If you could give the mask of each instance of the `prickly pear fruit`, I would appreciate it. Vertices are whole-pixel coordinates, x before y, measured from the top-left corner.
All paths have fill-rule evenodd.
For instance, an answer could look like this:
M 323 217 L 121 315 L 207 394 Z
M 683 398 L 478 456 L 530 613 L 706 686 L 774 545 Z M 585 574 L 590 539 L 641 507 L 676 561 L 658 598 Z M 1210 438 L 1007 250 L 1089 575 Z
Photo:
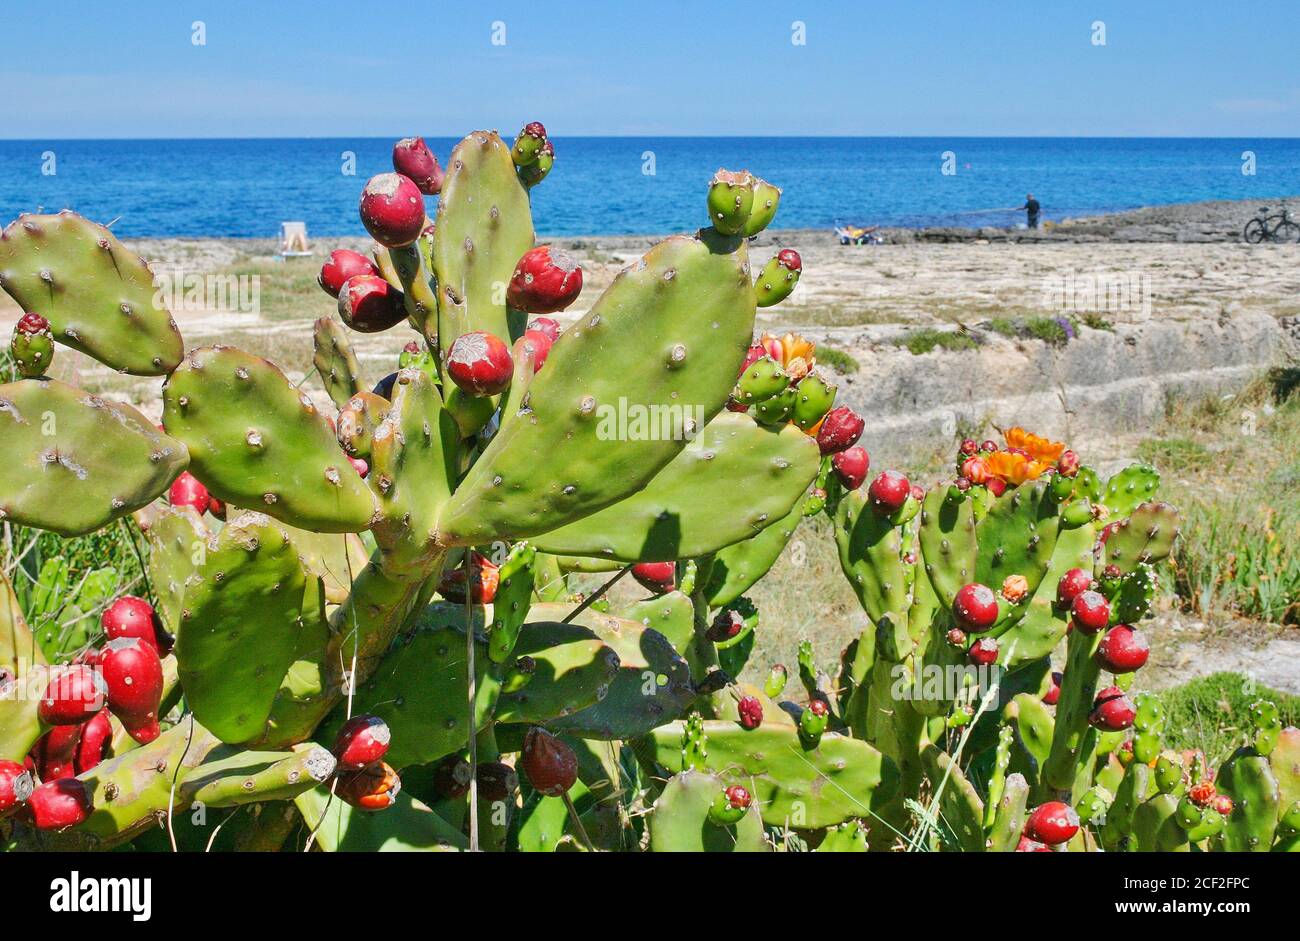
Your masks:
M 812 430 L 828 413 L 835 399 L 836 387 L 828 382 L 819 370 L 813 370 L 803 377 L 795 387 L 795 398 L 791 417 L 796 426 L 807 432 Z
M 564 310 L 576 300 L 583 286 L 583 271 L 575 258 L 567 252 L 547 245 L 541 245 L 527 251 L 519 260 L 507 288 L 507 302 L 511 308 L 533 314 L 546 314 Z
M 472 552 L 470 557 L 473 582 L 470 594 L 473 604 L 491 604 L 495 598 L 499 582 L 499 568 L 487 557 L 477 552 Z M 466 595 L 465 587 L 467 579 L 472 578 L 466 572 L 466 567 L 462 565 L 445 571 L 439 584 L 438 592 L 447 600 L 459 603 L 464 603 Z
M 535 726 L 530 729 L 526 735 L 520 757 L 520 766 L 535 790 L 546 796 L 557 797 L 567 793 L 577 780 L 578 763 L 574 751 L 560 739 L 543 729 Z
M 38 716 L 44 724 L 57 726 L 83 724 L 103 707 L 105 692 L 103 679 L 97 671 L 83 664 L 60 667 L 52 675 L 43 697 L 38 705 Z
M 533 330 L 526 330 L 521 339 L 527 346 L 527 351 L 531 352 L 533 360 L 533 372 L 535 373 L 542 368 L 548 356 L 553 342 L 547 334 Z
M 1021 836 L 1016 848 L 1015 852 L 1052 852 L 1051 848 L 1047 845 L 1041 842 L 1031 839 L 1026 836 Z
M 1061 693 L 1061 685 L 1063 678 L 1063 674 L 1054 670 L 1051 674 L 1050 686 L 1047 692 L 1042 695 L 1042 702 L 1047 705 L 1054 706 L 1058 703 Z
M 907 478 L 898 471 L 886 470 L 873 480 L 868 490 L 868 497 L 873 509 L 885 515 L 893 514 L 903 507 L 911 493 L 911 485 Z
M 793 249 L 784 249 L 765 264 L 755 283 L 756 301 L 758 307 L 768 307 L 776 305 L 788 297 L 796 287 L 801 275 L 802 264 L 800 255 Z
M 782 664 L 778 663 L 773 665 L 764 684 L 764 693 L 770 698 L 774 699 L 782 694 L 788 680 L 788 669 Z
M 1219 814 L 1225 819 L 1231 816 L 1234 806 L 1233 800 L 1230 796 L 1223 794 L 1219 794 L 1214 797 L 1211 803 L 1211 808 Z
M 1056 598 L 1059 605 L 1066 608 L 1070 607 L 1077 596 L 1091 588 L 1093 579 L 1091 573 L 1080 568 L 1072 568 L 1065 572 L 1058 581 Z
M 954 619 L 961 628 L 969 633 L 976 633 L 988 630 L 996 621 L 999 613 L 996 596 L 992 590 L 986 586 L 978 583 L 970 583 L 957 590 L 952 606 Z
M 1073 478 L 1078 472 L 1080 466 L 1080 462 L 1077 454 L 1071 450 L 1065 450 L 1058 459 L 1057 464 L 1057 473 L 1063 477 L 1068 478 Z
M 422 137 L 412 137 L 399 140 L 394 146 L 392 154 L 392 162 L 396 172 L 410 179 L 425 196 L 439 195 L 445 174 L 436 157 L 429 148 Z
M 477 767 L 477 786 L 480 799 L 490 801 L 508 801 L 512 799 L 518 787 L 518 778 L 515 770 L 505 763 L 497 761 L 481 763 Z
M 527 331 L 541 333 L 548 337 L 553 344 L 558 339 L 561 331 L 559 323 L 555 320 L 549 317 L 542 316 L 540 317 L 535 317 L 528 321 L 526 328 Z
M 160 657 L 169 653 L 174 643 L 174 638 L 164 627 L 153 607 L 142 598 L 126 595 L 115 600 L 101 615 L 101 625 L 109 641 L 131 636 L 153 647 Z
M 829 707 L 825 701 L 814 697 L 800 715 L 799 725 L 801 734 L 806 741 L 817 742 L 824 733 L 829 723 Z
M 401 782 L 396 770 L 382 760 L 358 771 L 346 773 L 339 776 L 335 793 L 349 805 L 367 811 L 380 811 L 392 806 L 401 788 Z
M 10 347 L 11 355 L 21 374 L 27 378 L 38 378 L 44 375 L 52 362 L 53 352 L 53 337 L 48 320 L 38 314 L 28 312 L 16 324 L 11 340 Z
M 1094 700 L 1093 709 L 1088 720 L 1094 727 L 1106 731 L 1121 731 L 1132 726 L 1136 711 L 1132 702 L 1118 686 L 1110 686 L 1098 692 Z
M 420 237 L 425 225 L 425 207 L 422 192 L 411 179 L 399 173 L 383 173 L 371 178 L 367 183 L 361 195 L 359 209 L 362 222 L 375 241 L 388 248 L 402 248 L 412 244 Z
M 82 727 L 75 757 L 75 771 L 79 775 L 94 769 L 103 759 L 112 739 L 113 729 L 108 710 L 102 710 Z
M 817 433 L 817 442 L 823 455 L 831 454 L 843 451 L 856 444 L 862 433 L 866 422 L 848 406 L 840 406 L 830 410 L 826 415 Z
M 501 339 L 486 331 L 475 331 L 460 335 L 452 344 L 446 355 L 446 366 L 448 374 L 461 390 L 471 396 L 489 396 L 499 394 L 509 387 L 513 373 L 513 363 L 509 349 Z
M 75 766 L 83 725 L 56 725 L 38 740 L 28 756 L 31 767 L 42 781 L 46 781 L 75 776 L 77 772 Z
M 352 329 L 362 333 L 375 333 L 387 330 L 406 319 L 406 312 L 399 292 L 383 278 L 377 275 L 356 275 L 345 282 L 338 296 L 338 311 L 342 320 Z
M 382 759 L 387 753 L 392 734 L 386 722 L 376 715 L 357 715 L 346 721 L 337 735 L 332 751 L 338 763 L 338 770 L 342 772 L 358 771 Z
M 729 826 L 739 822 L 744 816 L 752 801 L 751 795 L 746 788 L 741 785 L 732 785 L 719 793 L 711 805 L 708 814 L 710 821 L 719 826 Z
M 548 139 L 538 151 L 537 158 L 532 164 L 519 168 L 519 178 L 524 185 L 530 188 L 542 182 L 553 166 L 554 162 L 554 152 L 553 143 Z
M 739 721 L 742 727 L 747 730 L 757 729 L 763 722 L 763 710 L 762 705 L 756 697 L 746 696 L 739 699 L 737 706 Z
M 707 631 L 707 638 L 715 643 L 722 643 L 738 635 L 744 629 L 744 620 L 739 611 L 727 607 L 719 612 Z
M 981 456 L 972 456 L 965 459 L 962 463 L 960 469 L 961 476 L 967 479 L 974 485 L 986 484 L 990 478 L 990 471 L 987 461 Z
M 1006 482 L 998 477 L 991 477 L 984 483 L 987 489 L 994 497 L 998 497 L 1002 496 L 1006 489 Z
M 639 563 L 632 566 L 631 573 L 634 579 L 645 588 L 657 594 L 662 594 L 673 590 L 675 583 L 676 571 L 674 562 L 654 562 L 652 563 Z
M 163 671 L 156 648 L 135 637 L 123 637 L 109 642 L 104 646 L 100 661 L 108 706 L 136 742 L 146 744 L 157 738 L 160 733 L 158 712 L 163 692 Z
M 969 649 L 968 656 L 972 664 L 979 666 L 991 665 L 997 661 L 999 646 L 996 639 L 989 637 L 984 637 L 976 640 Z
M 1075 628 L 1089 635 L 1095 634 L 1107 626 L 1110 618 L 1110 605 L 1104 595 L 1094 590 L 1088 590 L 1076 595 L 1071 604 L 1071 622 Z
M 35 786 L 32 774 L 23 764 L 8 760 L 0 760 L 0 815 L 25 802 L 30 798 Z
M 536 162 L 544 145 L 548 139 L 545 127 L 541 122 L 533 121 L 525 125 L 518 135 L 511 150 L 511 157 L 517 167 L 528 167 Z
M 190 507 L 201 516 L 210 509 L 211 498 L 207 489 L 200 481 L 187 471 L 183 471 L 173 483 L 168 492 L 168 501 L 172 506 L 181 507 Z
M 1078 831 L 1080 824 L 1079 818 L 1074 808 L 1064 802 L 1051 801 L 1039 805 L 1030 813 L 1025 826 L 1025 835 L 1031 839 L 1049 845 L 1057 845 L 1068 842 Z
M 707 201 L 710 220 L 716 230 L 727 235 L 737 235 L 743 231 L 752 210 L 754 197 L 752 177 L 748 171 L 733 172 L 719 169 L 710 182 Z
M 782 193 L 781 189 L 755 176 L 753 180 L 754 197 L 750 215 L 744 227 L 744 236 L 753 237 L 767 227 L 775 217 Z
M 458 754 L 452 754 L 437 762 L 432 777 L 432 786 L 438 795 L 447 799 L 456 799 L 468 792 L 472 775 L 469 762 Z
M 1130 673 L 1144 666 L 1149 656 L 1149 645 L 1142 632 L 1127 625 L 1120 624 L 1110 629 L 1100 642 L 1096 654 L 1098 662 L 1107 670 L 1114 674 Z
M 40 830 L 63 830 L 83 823 L 93 810 L 92 797 L 84 782 L 76 778 L 63 778 L 52 781 L 48 781 L 35 788 L 28 799 L 26 807 L 35 827 Z
M 854 446 L 833 454 L 832 459 L 832 468 L 841 484 L 848 490 L 855 490 L 861 487 L 864 482 L 870 467 L 870 459 L 867 451 L 859 446 Z
M 766 401 L 786 390 L 789 384 L 789 378 L 777 361 L 765 354 L 761 353 L 758 357 L 748 361 L 741 370 L 733 396 L 740 403 L 748 405 Z M 753 348 L 761 350 L 761 346 Z
M 325 292 L 336 299 L 346 282 L 353 277 L 360 275 L 380 276 L 380 272 L 369 258 L 354 251 L 343 249 L 339 249 L 332 252 L 322 267 L 317 281 Z

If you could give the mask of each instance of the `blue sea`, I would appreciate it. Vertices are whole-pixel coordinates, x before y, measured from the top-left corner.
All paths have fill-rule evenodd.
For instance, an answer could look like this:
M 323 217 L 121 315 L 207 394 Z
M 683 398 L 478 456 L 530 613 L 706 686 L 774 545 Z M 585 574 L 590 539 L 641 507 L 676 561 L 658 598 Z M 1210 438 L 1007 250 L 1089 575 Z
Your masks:
M 1300 193 L 1300 139 L 1074 138 L 619 138 L 557 138 L 555 169 L 533 195 L 535 224 L 542 235 L 650 233 L 693 230 L 703 222 L 705 183 L 717 167 L 747 168 L 785 189 L 776 227 L 827 227 L 838 221 L 897 226 L 1015 224 L 1024 214 L 980 211 L 1018 205 L 1033 191 L 1048 220 L 1150 205 L 1217 199 L 1271 199 Z M 283 220 L 305 220 L 312 237 L 364 234 L 355 208 L 367 177 L 390 169 L 391 139 L 0 140 L 0 225 L 24 211 L 55 211 L 67 207 L 103 223 L 116 219 L 114 230 L 121 236 L 272 237 Z M 445 166 L 454 139 L 426 138 Z M 1242 173 L 1250 153 L 1254 173 Z

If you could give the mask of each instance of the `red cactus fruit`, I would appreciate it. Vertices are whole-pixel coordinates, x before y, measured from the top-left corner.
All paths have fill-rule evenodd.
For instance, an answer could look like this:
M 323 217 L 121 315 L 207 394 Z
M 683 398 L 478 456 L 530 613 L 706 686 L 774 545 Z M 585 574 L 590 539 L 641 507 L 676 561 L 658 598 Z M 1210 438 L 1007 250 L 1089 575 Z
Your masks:
M 869 487 L 868 496 L 872 506 L 878 511 L 888 515 L 901 509 L 910 495 L 911 487 L 909 480 L 898 471 L 886 470 L 876 477 Z
M 444 798 L 451 799 L 459 798 L 468 792 L 472 775 L 469 762 L 457 754 L 452 754 L 436 763 L 432 777 L 432 785 L 436 793 Z
M 161 657 L 171 651 L 175 639 L 165 629 L 154 608 L 144 599 L 134 596 L 126 595 L 115 600 L 101 615 L 101 625 L 109 641 L 124 637 L 135 637 L 152 646 Z
M 488 604 L 493 602 L 499 583 L 499 575 L 498 566 L 485 556 L 477 552 L 471 552 L 470 567 L 478 573 L 471 591 L 471 601 L 476 604 Z M 463 603 L 466 598 L 465 588 L 467 577 L 465 566 L 459 565 L 443 572 L 438 591 L 448 600 Z
M 1231 797 L 1225 794 L 1218 794 L 1214 798 L 1210 806 L 1226 819 L 1231 816 L 1234 808 L 1234 803 Z
M 356 275 L 344 284 L 338 296 L 338 311 L 341 318 L 350 328 L 362 333 L 376 333 L 389 329 L 406 318 L 406 311 L 399 292 L 392 287 L 384 278 L 377 275 Z
M 634 564 L 630 572 L 635 580 L 645 588 L 657 594 L 662 594 L 673 590 L 675 586 L 675 564 L 671 562 L 649 562 Z
M 976 454 L 979 449 L 978 443 L 973 440 L 968 438 L 962 440 L 959 446 L 959 453 L 964 456 L 970 456 Z
M 332 252 L 322 267 L 317 281 L 324 291 L 333 297 L 337 298 L 345 283 L 354 276 L 361 275 L 379 276 L 379 271 L 370 259 L 354 250 L 339 249 Z
M 40 830 L 62 830 L 83 823 L 93 810 L 93 803 L 91 795 L 85 784 L 77 778 L 64 778 L 43 783 L 34 789 L 27 802 L 27 810 L 35 827 Z
M 998 656 L 999 648 L 996 638 L 984 637 L 976 640 L 971 646 L 968 652 L 968 656 L 971 662 L 978 666 L 990 665 L 996 662 Z
M 832 468 L 838 479 L 846 490 L 855 490 L 861 487 L 865 480 L 870 467 L 870 459 L 867 451 L 859 446 L 852 446 L 844 450 L 834 453 L 832 457 Z
M 924 488 L 917 484 L 913 484 L 910 489 L 910 497 L 918 502 L 922 502 L 925 497 L 925 492 Z
M 1078 594 L 1071 603 L 1072 625 L 1086 634 L 1092 635 L 1103 629 L 1108 625 L 1110 617 L 1110 605 L 1106 598 L 1100 593 L 1091 589 Z
M 202 516 L 209 508 L 210 504 L 210 497 L 206 487 L 187 471 L 183 471 L 169 488 L 168 501 L 173 506 L 189 506 Z
M 744 627 L 744 621 L 739 612 L 733 609 L 725 609 L 720 611 L 708 629 L 707 634 L 708 639 L 716 643 L 724 642 L 738 635 Z
M 514 769 L 503 762 L 484 762 L 477 766 L 477 788 L 480 799 L 494 802 L 511 800 L 518 788 L 518 778 Z
M 422 192 L 411 179 L 399 173 L 383 173 L 371 178 L 363 189 L 359 206 L 360 217 L 367 230 L 376 241 L 388 248 L 401 248 L 412 244 L 419 238 L 425 226 L 425 207 Z
M 34 790 L 35 784 L 31 772 L 22 764 L 9 760 L 0 760 L 0 815 L 28 800 Z
M 436 157 L 429 148 L 421 136 L 401 139 L 393 146 L 392 163 L 397 173 L 410 179 L 423 195 L 439 195 L 445 174 Z
M 129 735 L 139 744 L 146 744 L 157 738 L 160 733 L 158 713 L 163 691 L 163 671 L 156 649 L 137 638 L 127 637 L 110 641 L 104 646 L 101 658 L 101 667 L 109 709 L 119 718 Z
M 968 638 L 967 632 L 955 627 L 946 632 L 946 641 L 951 645 L 958 648 L 965 648 Z
M 526 734 L 519 762 L 521 768 L 536 791 L 546 796 L 556 797 L 567 793 L 576 781 L 578 768 L 576 755 L 570 747 L 558 738 L 540 727 L 534 727 Z
M 829 706 L 825 700 L 819 698 L 815 698 L 809 701 L 808 709 L 811 713 L 819 717 L 826 716 L 829 712 Z
M 337 760 L 339 771 L 357 771 L 382 759 L 388 751 L 391 735 L 389 728 L 383 719 L 374 715 L 357 715 L 346 721 L 338 733 L 332 751 Z
M 84 664 L 74 664 L 54 669 L 43 697 L 38 705 L 38 714 L 41 721 L 49 725 L 81 725 L 103 708 L 105 692 L 104 681 L 97 671 Z
M 1078 815 L 1070 805 L 1057 801 L 1050 801 L 1037 806 L 1030 814 L 1027 820 L 1024 832 L 1030 839 L 1049 845 L 1057 845 L 1068 842 L 1079 831 L 1080 821 Z
M 379 811 L 393 806 L 401 789 L 401 781 L 395 769 L 382 760 L 360 770 L 339 775 L 335 793 L 349 805 L 368 811 Z
M 576 259 L 567 252 L 542 244 L 528 251 L 519 259 L 507 288 L 507 302 L 510 307 L 529 313 L 546 314 L 564 310 L 576 300 L 583 286 L 583 271 Z
M 974 484 L 984 484 L 988 481 L 990 474 L 987 462 L 982 457 L 972 456 L 962 462 L 960 474 Z
M 1048 691 L 1042 697 L 1042 702 L 1047 705 L 1054 706 L 1058 703 L 1061 693 L 1061 683 L 1063 679 L 1063 673 L 1054 671 L 1051 674 L 1051 685 Z
M 75 769 L 77 774 L 82 774 L 95 768 L 103 759 L 112 739 L 113 731 L 108 710 L 102 710 L 82 727 L 75 757 Z
M 1113 674 L 1129 673 L 1143 667 L 1149 658 L 1149 645 L 1142 632 L 1128 625 L 1119 624 L 1109 630 L 1099 643 L 1096 655 L 1100 664 Z
M 737 706 L 740 725 L 747 730 L 757 729 L 763 722 L 763 709 L 759 700 L 752 696 L 746 696 L 739 699 Z
M 526 326 L 526 331 L 534 331 L 542 333 L 548 337 L 553 344 L 559 338 L 561 330 L 559 323 L 554 319 L 543 316 L 530 319 Z
M 725 789 L 724 793 L 726 801 L 731 808 L 736 809 L 743 810 L 748 808 L 752 801 L 752 797 L 746 788 L 741 785 L 733 785 Z
M 980 445 L 980 451 L 988 453 L 995 453 L 1000 449 L 997 443 L 990 439 L 985 439 Z
M 999 613 L 996 595 L 989 587 L 978 583 L 964 585 L 954 596 L 953 607 L 953 616 L 959 626 L 969 633 L 978 633 L 989 629 L 996 621 Z
M 1089 719 L 1090 723 L 1096 728 L 1107 731 L 1120 731 L 1131 727 L 1136 715 L 1135 707 L 1119 686 L 1110 686 L 1097 693 Z
M 847 406 L 839 406 L 832 409 L 825 415 L 817 432 L 817 443 L 823 455 L 841 452 L 851 447 L 858 441 L 865 427 L 864 419 Z M 757 350 L 762 354 L 762 347 L 753 347 L 750 351 Z
M 1215 785 L 1211 780 L 1203 780 L 1189 787 L 1188 796 L 1193 803 L 1201 807 L 1210 806 L 1217 793 Z
M 1081 464 L 1077 454 L 1071 450 L 1065 450 L 1058 459 L 1056 468 L 1058 473 L 1066 477 L 1075 477 Z
M 545 363 L 550 351 L 553 342 L 549 335 L 540 331 L 532 330 L 526 330 L 522 338 L 529 347 L 533 354 L 533 370 L 535 374 Z
M 802 263 L 801 258 L 797 251 L 790 249 L 783 249 L 777 253 L 776 257 L 779 265 L 793 272 L 801 272 L 802 268 Z
M 1058 582 L 1056 595 L 1058 604 L 1063 607 L 1069 607 L 1078 595 L 1090 589 L 1093 581 L 1091 573 L 1079 568 L 1072 568 L 1063 574 Z
M 499 394 L 510 386 L 513 370 L 513 364 L 509 349 L 501 339 L 486 331 L 475 331 L 456 337 L 446 355 L 447 371 L 454 382 L 467 394 L 473 396 L 487 396 Z
M 16 332 L 31 337 L 50 331 L 50 324 L 48 320 L 36 312 L 27 312 L 19 319 L 15 327 Z
M 1022 835 L 1017 845 L 1015 852 L 1052 852 L 1051 848 L 1045 844 L 1031 839 Z
M 27 757 L 31 764 L 31 769 L 44 781 L 73 777 L 77 774 L 76 763 L 83 725 L 61 725 L 53 728 L 39 738 Z
M 990 476 L 985 483 L 985 488 L 995 497 L 1001 497 L 1005 492 L 1007 485 L 1003 479 L 998 477 Z
M 221 501 L 209 495 L 209 505 L 208 509 L 210 514 L 216 518 L 224 522 L 226 519 L 226 505 Z

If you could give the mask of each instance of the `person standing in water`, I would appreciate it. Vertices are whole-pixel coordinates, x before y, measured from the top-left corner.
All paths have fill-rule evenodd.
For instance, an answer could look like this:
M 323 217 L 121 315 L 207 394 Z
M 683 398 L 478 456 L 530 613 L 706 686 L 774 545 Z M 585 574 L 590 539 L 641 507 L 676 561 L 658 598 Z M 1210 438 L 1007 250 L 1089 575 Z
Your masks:
M 1020 209 L 1027 211 L 1027 224 L 1029 229 L 1037 229 L 1039 225 L 1039 219 L 1041 208 L 1040 204 L 1034 197 L 1032 193 L 1026 194 L 1026 203 Z

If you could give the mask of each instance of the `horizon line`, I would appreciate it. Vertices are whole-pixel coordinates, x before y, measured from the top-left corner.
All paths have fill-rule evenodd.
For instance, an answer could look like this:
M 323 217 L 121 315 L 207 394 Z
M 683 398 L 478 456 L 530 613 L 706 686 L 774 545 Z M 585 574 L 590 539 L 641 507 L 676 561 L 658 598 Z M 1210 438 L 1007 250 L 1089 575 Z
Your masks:
M 929 140 L 938 139 L 971 140 L 988 139 L 1011 140 L 1267 140 L 1300 141 L 1300 135 L 1174 135 L 1036 134 L 838 134 L 772 135 L 643 133 L 639 134 L 557 134 L 555 139 L 639 139 L 728 140 Z M 112 141 L 202 141 L 309 140 L 390 140 L 412 135 L 288 135 L 193 136 L 167 137 L 134 136 L 62 137 L 9 137 L 0 135 L 0 143 L 16 142 L 65 141 L 93 142 Z M 462 139 L 477 131 L 464 134 L 429 134 L 417 135 L 429 138 Z

